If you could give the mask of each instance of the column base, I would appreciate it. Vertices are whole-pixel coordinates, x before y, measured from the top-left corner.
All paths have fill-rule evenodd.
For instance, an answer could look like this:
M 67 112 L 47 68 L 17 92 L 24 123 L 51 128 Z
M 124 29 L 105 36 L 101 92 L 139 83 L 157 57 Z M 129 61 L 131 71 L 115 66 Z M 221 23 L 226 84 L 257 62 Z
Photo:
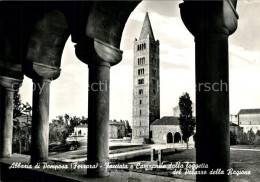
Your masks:
M 98 166 L 97 168 L 93 169 L 88 169 L 87 172 L 87 177 L 90 178 L 102 178 L 110 176 L 110 175 L 108 171 L 105 167 L 101 166 L 103 167 Z
M 11 154 L 4 154 L 0 156 L 0 158 L 9 158 L 13 155 Z

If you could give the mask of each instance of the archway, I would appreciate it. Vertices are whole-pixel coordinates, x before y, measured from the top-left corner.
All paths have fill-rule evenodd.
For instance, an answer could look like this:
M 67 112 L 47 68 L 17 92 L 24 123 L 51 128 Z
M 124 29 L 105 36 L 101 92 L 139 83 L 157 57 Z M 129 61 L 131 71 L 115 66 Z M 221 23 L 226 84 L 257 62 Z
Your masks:
M 167 143 L 173 143 L 173 137 L 172 133 L 169 132 L 167 135 Z
M 180 143 L 181 139 L 181 136 L 179 132 L 176 132 L 174 135 L 174 143 Z

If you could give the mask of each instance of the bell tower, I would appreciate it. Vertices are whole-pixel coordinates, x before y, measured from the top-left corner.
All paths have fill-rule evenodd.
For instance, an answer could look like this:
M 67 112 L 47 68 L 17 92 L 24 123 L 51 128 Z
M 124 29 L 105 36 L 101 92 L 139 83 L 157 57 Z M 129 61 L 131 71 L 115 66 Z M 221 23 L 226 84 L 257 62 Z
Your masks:
M 151 137 L 150 134 L 150 126 L 153 121 L 160 118 L 160 74 L 159 70 L 160 66 L 159 57 L 159 40 L 155 41 L 153 32 L 148 13 L 146 13 L 141 32 L 139 40 L 135 39 L 134 44 L 134 57 L 133 90 L 133 111 L 132 115 L 133 117 L 133 121 L 132 142 L 137 143 L 148 143 Z

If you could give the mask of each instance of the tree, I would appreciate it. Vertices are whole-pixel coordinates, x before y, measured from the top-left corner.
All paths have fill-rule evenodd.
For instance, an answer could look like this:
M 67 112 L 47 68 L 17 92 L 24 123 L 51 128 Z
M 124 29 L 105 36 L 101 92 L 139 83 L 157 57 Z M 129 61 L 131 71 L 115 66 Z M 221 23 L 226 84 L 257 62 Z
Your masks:
M 57 119 L 52 120 L 51 124 L 50 122 L 49 125 L 49 139 L 50 143 L 56 142 L 60 142 L 64 143 L 69 135 L 70 134 L 68 129 L 68 125 L 65 121 L 63 116 L 58 116 Z
M 257 130 L 256 134 L 256 138 L 255 143 L 256 145 L 260 145 L 260 130 Z
M 14 150 L 15 152 L 15 148 L 19 148 L 19 153 L 22 153 L 23 151 L 28 152 L 30 147 L 30 138 L 29 140 L 31 133 L 31 112 L 32 108 L 29 103 L 24 104 L 22 103 L 20 95 L 18 91 L 14 93 L 14 97 L 13 101 L 14 105 L 13 114 L 13 139 L 18 143 L 19 147 L 17 147 L 14 141 Z M 20 117 L 24 114 L 28 115 L 27 116 L 26 121 L 22 120 L 20 121 L 19 117 Z M 24 148 L 24 150 L 21 149 Z
M 132 131 L 131 127 L 128 121 L 128 120 L 123 121 L 125 122 L 125 126 L 126 136 L 127 136 L 131 135 Z
M 19 94 L 17 90 L 16 92 L 14 92 L 13 107 L 13 118 L 15 119 L 21 116 L 22 114 L 23 106 L 21 100 L 20 94 Z
M 234 145 L 238 144 L 237 137 L 236 133 L 231 131 L 230 132 L 230 145 Z
M 248 144 L 253 145 L 255 141 L 256 137 L 256 136 L 252 129 L 251 129 L 247 132 L 248 138 Z
M 245 132 L 242 132 L 238 134 L 238 143 L 241 144 L 247 145 L 249 143 L 247 135 Z
M 189 140 L 190 139 L 188 138 L 194 134 L 195 124 L 195 120 L 192 115 L 192 102 L 188 93 L 184 93 L 179 99 L 180 116 L 179 119 L 180 128 L 182 132 L 183 136 L 183 140 L 186 141 L 187 145 L 187 150 L 189 146 L 188 144 Z

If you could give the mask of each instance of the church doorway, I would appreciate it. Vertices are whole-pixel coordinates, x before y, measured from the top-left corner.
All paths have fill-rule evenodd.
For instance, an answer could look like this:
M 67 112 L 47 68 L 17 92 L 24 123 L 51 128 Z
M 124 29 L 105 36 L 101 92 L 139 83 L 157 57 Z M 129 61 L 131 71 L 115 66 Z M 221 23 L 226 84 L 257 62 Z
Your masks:
M 180 143 L 181 139 L 181 136 L 179 132 L 176 132 L 174 135 L 174 143 Z
M 173 143 L 173 137 L 172 133 L 169 132 L 167 135 L 167 143 Z

